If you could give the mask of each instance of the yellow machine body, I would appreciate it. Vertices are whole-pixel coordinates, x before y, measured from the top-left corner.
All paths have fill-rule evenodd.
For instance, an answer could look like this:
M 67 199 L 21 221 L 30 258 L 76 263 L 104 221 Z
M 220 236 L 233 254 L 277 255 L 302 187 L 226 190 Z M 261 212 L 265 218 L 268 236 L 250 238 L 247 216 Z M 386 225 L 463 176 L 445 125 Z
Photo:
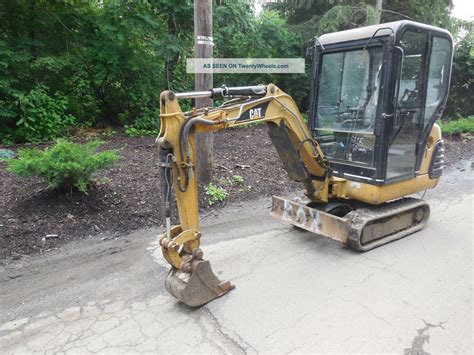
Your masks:
M 376 205 L 434 187 L 439 179 L 430 179 L 428 175 L 428 166 L 432 158 L 434 143 L 441 140 L 441 133 L 437 124 L 433 127 L 419 174 L 413 179 L 380 186 L 357 182 L 338 177 L 330 176 L 326 160 L 318 144 L 312 137 L 291 97 L 271 83 L 266 88 L 266 94 L 256 100 L 246 100 L 225 106 L 183 113 L 180 108 L 177 95 L 169 90 L 161 93 L 161 130 L 157 141 L 162 153 L 162 168 L 169 169 L 176 198 L 180 224 L 172 227 L 160 237 L 160 242 L 164 257 L 172 267 L 166 283 L 168 291 L 188 305 L 197 306 L 224 294 L 233 287 L 229 282 L 222 282 L 213 275 L 207 261 L 202 260 L 203 253 L 199 248 L 200 237 L 198 197 L 196 170 L 195 135 L 200 132 L 215 131 L 250 123 L 265 122 L 285 131 L 292 145 L 296 149 L 298 154 L 290 155 L 283 151 L 278 152 L 285 166 L 290 166 L 296 161 L 301 164 L 311 177 L 305 184 L 305 194 L 308 201 L 323 204 L 334 199 L 364 202 L 369 204 Z M 349 225 L 339 217 L 323 211 L 318 211 L 318 220 L 324 219 L 324 227 L 316 230 L 306 227 L 295 218 L 290 219 L 291 211 L 284 216 L 284 209 L 276 207 L 274 201 L 273 215 L 278 216 L 280 211 L 283 220 L 344 243 L 348 243 Z M 266 113 L 261 117 L 255 107 L 266 103 Z M 185 125 L 190 125 L 187 134 L 183 135 Z M 292 176 L 301 182 L 305 176 Z M 424 222 L 429 214 L 429 210 L 420 221 Z M 289 175 L 296 174 L 290 168 Z M 206 268 L 200 264 L 206 262 Z M 241 119 L 247 113 L 247 118 Z
M 416 232 L 426 225 L 430 212 L 427 202 L 407 196 L 436 186 L 444 166 L 444 149 L 440 127 L 434 122 L 441 117 L 448 96 L 452 62 L 453 43 L 449 31 L 410 21 L 399 21 L 324 35 L 315 39 L 308 52 L 312 58 L 308 125 L 303 119 L 292 97 L 273 84 L 241 87 L 220 87 L 201 92 L 179 93 L 165 91 L 160 95 L 161 129 L 157 139 L 162 173 L 163 201 L 162 210 L 167 228 L 159 240 L 164 257 L 172 267 L 164 285 L 170 293 L 187 305 L 198 306 L 224 294 L 232 288 L 231 282 L 221 282 L 213 273 L 201 250 L 196 169 L 196 133 L 216 131 L 256 123 L 266 123 L 270 137 L 290 180 L 301 182 L 304 187 L 304 198 L 297 201 L 273 197 L 272 215 L 296 226 L 338 241 L 356 250 L 367 251 Z M 221 106 L 181 111 L 179 100 L 199 98 L 227 99 Z M 171 226 L 172 188 L 176 197 L 179 225 Z

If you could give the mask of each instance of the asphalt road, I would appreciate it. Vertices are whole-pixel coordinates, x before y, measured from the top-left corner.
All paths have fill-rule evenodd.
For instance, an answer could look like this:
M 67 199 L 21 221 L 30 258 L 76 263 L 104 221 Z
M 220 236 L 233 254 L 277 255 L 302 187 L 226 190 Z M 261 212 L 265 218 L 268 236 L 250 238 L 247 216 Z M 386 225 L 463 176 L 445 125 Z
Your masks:
M 281 224 L 269 216 L 270 200 L 229 207 L 218 213 L 206 216 L 203 222 L 203 248 L 219 278 L 232 280 L 237 288 L 224 297 L 198 309 L 187 308 L 170 297 L 162 287 L 166 271 L 156 244 L 157 230 L 140 231 L 118 239 L 108 240 L 89 239 L 69 244 L 60 250 L 29 258 L 24 258 L 0 269 L 0 353 L 113 353 L 233 353 L 384 352 L 412 354 L 441 353 L 471 354 L 473 349 L 473 195 L 474 171 L 469 163 L 459 163 L 457 168 L 445 174 L 439 188 L 427 192 L 425 199 L 431 204 L 432 213 L 429 225 L 419 233 L 366 253 L 353 252 L 335 242 Z

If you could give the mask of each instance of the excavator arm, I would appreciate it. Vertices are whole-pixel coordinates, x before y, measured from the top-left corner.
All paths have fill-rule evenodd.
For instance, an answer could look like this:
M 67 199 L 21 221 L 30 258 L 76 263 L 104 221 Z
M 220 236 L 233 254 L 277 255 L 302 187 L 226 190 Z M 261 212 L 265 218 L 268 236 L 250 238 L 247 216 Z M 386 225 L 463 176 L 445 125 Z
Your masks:
M 172 266 L 165 283 L 167 290 L 182 302 L 190 306 L 200 306 L 228 292 L 233 286 L 228 282 L 222 282 L 213 274 L 208 261 L 203 260 L 203 252 L 199 248 L 201 235 L 199 225 L 198 196 L 196 171 L 195 137 L 197 133 L 222 130 L 251 123 L 264 122 L 268 124 L 271 137 L 290 179 L 303 182 L 307 196 L 313 201 L 327 202 L 329 185 L 328 168 L 321 149 L 310 133 L 293 99 L 274 84 L 232 88 L 222 87 L 203 92 L 177 93 L 165 91 L 160 95 L 161 121 L 161 129 L 157 141 L 160 151 L 160 160 L 162 176 L 163 201 L 162 210 L 164 212 L 166 231 L 160 238 L 160 244 L 165 259 Z M 189 112 L 182 112 L 179 103 L 179 99 L 188 99 L 208 96 L 213 99 L 228 98 L 221 106 L 211 108 L 195 109 Z M 174 188 L 180 224 L 171 227 L 172 192 Z

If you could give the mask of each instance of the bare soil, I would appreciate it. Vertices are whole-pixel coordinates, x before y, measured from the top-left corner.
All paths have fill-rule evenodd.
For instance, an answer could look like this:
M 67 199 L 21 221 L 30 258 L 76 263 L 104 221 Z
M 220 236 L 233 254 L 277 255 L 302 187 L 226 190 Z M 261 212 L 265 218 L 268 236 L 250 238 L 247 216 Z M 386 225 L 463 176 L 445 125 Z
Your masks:
M 102 149 L 116 149 L 121 158 L 114 167 L 97 175 L 107 179 L 109 183 L 92 186 L 86 196 L 76 192 L 71 195 L 45 189 L 45 184 L 39 179 L 24 179 L 7 172 L 5 163 L 0 163 L 0 260 L 7 260 L 54 248 L 68 241 L 95 236 L 110 238 L 136 229 L 162 225 L 161 202 L 161 189 L 158 151 L 153 137 L 139 137 L 133 138 L 120 134 L 111 138 L 100 137 L 106 141 Z M 202 187 L 200 187 L 200 207 L 206 214 L 227 204 L 288 191 L 296 188 L 300 185 L 289 181 L 268 135 L 266 127 L 250 128 L 219 132 L 215 134 L 214 156 L 215 160 L 213 184 L 224 188 L 229 194 L 227 200 L 210 206 Z M 25 147 L 19 145 L 10 149 L 15 150 Z M 242 180 L 233 176 L 243 177 L 242 183 L 236 182 Z
M 37 179 L 22 179 L 6 171 L 6 163 L 0 163 L 0 262 L 8 263 L 12 259 L 53 249 L 68 241 L 90 237 L 111 238 L 135 230 L 162 224 L 160 175 L 158 151 L 153 137 L 141 137 L 133 138 L 121 134 L 107 139 L 102 149 L 116 149 L 122 158 L 113 168 L 98 174 L 110 182 L 91 187 L 87 195 L 75 193 L 71 196 L 63 192 L 56 192 L 45 189 L 44 183 Z M 227 203 L 232 204 L 291 191 L 302 186 L 289 180 L 268 135 L 266 126 L 224 131 L 215 134 L 214 158 L 214 184 L 225 189 L 229 194 L 225 202 L 210 205 L 202 187 L 200 189 L 200 206 L 205 214 L 220 208 Z M 473 140 L 448 139 L 446 143 L 447 164 L 462 169 L 461 161 L 472 158 Z M 243 183 L 239 182 L 235 175 L 243 177 Z M 24 146 L 14 146 L 13 151 Z

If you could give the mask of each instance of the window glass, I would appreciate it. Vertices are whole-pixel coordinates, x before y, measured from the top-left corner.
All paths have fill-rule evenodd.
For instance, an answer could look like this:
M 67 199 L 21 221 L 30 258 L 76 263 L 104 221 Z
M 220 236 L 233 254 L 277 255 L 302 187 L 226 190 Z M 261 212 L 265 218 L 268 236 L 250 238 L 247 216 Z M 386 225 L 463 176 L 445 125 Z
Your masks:
M 340 89 L 342 78 L 344 59 L 344 53 L 335 53 L 331 54 L 323 55 L 319 93 L 319 107 L 334 107 L 339 103 L 340 97 Z
M 418 32 L 408 30 L 403 35 L 400 43 L 404 53 L 403 61 L 399 86 L 399 100 L 396 120 L 399 124 L 394 126 L 390 136 L 391 143 L 389 147 L 386 178 L 393 178 L 414 173 L 416 162 L 416 144 L 421 131 L 421 116 L 423 84 L 423 73 L 426 54 L 427 34 L 424 32 Z
M 422 97 L 422 75 L 423 61 L 425 57 L 425 50 L 427 37 L 425 33 L 409 31 L 406 31 L 402 37 L 401 46 L 404 50 L 404 54 L 399 91 L 399 103 L 400 107 L 406 109 L 415 108 L 420 108 Z
M 319 77 L 319 87 L 316 126 L 315 124 L 316 136 L 320 137 L 321 146 L 326 155 L 334 160 L 343 160 L 363 165 L 373 165 L 374 159 L 374 148 L 375 140 L 373 135 L 380 84 L 383 51 L 383 47 L 375 47 L 365 50 L 361 50 L 324 54 L 322 58 L 321 71 Z
M 445 96 L 448 89 L 448 77 L 450 69 L 452 47 L 450 43 L 447 39 L 438 37 L 433 37 L 432 50 L 429 67 L 427 90 L 427 95 L 424 119 L 424 126 L 426 127 L 438 107 Z
M 316 129 L 329 129 L 341 131 L 373 131 L 375 122 L 375 114 L 379 89 L 382 58 L 382 47 L 370 48 L 371 49 L 327 54 L 323 56 L 319 87 L 318 115 Z

